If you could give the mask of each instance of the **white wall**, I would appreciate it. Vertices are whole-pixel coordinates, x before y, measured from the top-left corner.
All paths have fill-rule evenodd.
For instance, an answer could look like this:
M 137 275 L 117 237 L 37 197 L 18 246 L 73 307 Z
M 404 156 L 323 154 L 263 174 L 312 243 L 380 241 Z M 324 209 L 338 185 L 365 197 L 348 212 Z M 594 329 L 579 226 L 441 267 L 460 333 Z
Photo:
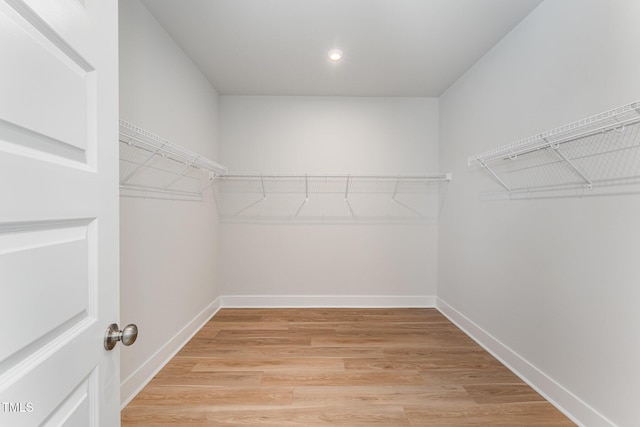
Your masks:
M 465 163 L 468 156 L 640 99 L 640 2 L 624 0 L 547 0 L 441 96 L 441 169 L 451 169 L 454 177 L 441 214 L 438 295 L 440 307 L 586 426 L 614 425 L 637 426 L 640 419 L 640 309 L 640 274 L 638 258 L 640 251 L 640 199 L 638 195 L 542 200 L 488 202 L 479 200 L 479 192 L 501 189 L 481 168 L 468 168 Z
M 121 197 L 121 325 L 137 322 L 140 332 L 136 345 L 121 349 L 122 371 L 122 398 L 125 403 L 163 363 L 215 310 L 220 291 L 217 281 L 217 212 L 213 203 L 184 202 Z M 217 156 L 217 93 L 138 0 L 127 0 L 120 3 L 120 117 L 160 136 L 215 160 Z
M 223 224 L 221 230 L 220 277 L 225 303 L 249 305 L 432 305 L 436 287 L 437 245 L 437 225 L 377 225 Z M 220 96 L 220 159 L 232 173 L 365 174 L 425 173 L 438 172 L 438 100 L 430 98 L 264 97 Z

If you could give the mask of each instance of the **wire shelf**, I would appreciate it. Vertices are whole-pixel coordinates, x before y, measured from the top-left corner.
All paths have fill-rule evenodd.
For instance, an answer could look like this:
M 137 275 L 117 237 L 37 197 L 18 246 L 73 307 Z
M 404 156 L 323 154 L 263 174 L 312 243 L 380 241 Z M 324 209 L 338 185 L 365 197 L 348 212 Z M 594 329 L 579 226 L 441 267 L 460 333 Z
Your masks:
M 216 176 L 226 173 L 226 168 L 196 153 L 125 121 L 120 119 L 119 139 L 120 143 L 120 195 L 126 197 L 143 197 L 182 200 L 202 200 L 204 191 L 211 186 Z
M 549 131 L 538 135 L 509 144 L 469 157 L 468 162 L 469 166 L 480 165 L 512 196 L 541 192 L 552 193 L 559 196 L 563 191 L 568 195 L 583 194 L 597 188 L 597 194 L 617 185 L 640 184 L 640 101 L 638 101 Z
M 216 181 L 214 192 L 218 204 L 220 219 L 225 222 L 282 222 L 335 223 L 351 222 L 373 223 L 423 222 L 437 219 L 442 198 L 447 184 L 450 180 L 450 174 L 415 175 L 275 175 L 244 174 L 220 176 Z

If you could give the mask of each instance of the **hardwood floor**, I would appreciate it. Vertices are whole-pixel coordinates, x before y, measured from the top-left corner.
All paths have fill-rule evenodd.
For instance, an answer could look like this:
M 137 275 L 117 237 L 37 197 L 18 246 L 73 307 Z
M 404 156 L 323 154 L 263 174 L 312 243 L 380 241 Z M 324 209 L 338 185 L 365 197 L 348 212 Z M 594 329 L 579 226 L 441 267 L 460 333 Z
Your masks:
M 393 427 L 402 426 L 575 426 L 572 422 L 451 323 L 435 309 L 222 309 L 204 327 L 122 412 L 122 426 L 267 426 L 272 427 L 305 426 Z

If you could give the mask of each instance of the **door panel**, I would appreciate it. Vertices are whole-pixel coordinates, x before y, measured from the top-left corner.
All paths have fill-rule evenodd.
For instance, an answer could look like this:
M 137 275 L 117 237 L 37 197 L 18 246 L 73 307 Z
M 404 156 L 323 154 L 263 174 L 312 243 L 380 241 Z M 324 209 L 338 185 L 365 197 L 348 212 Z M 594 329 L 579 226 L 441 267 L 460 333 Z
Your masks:
M 0 225 L 0 426 L 119 426 L 119 347 L 108 353 L 103 346 L 103 336 L 108 325 L 118 321 L 118 224 L 117 1 L 95 0 L 0 0 Z
M 87 87 L 87 73 L 81 69 L 54 45 L 45 40 L 39 42 L 22 28 L 29 23 L 21 22 L 22 26 L 5 14 L 0 16 L 0 26 L 2 33 L 0 40 L 2 51 L 6 53 L 3 58 L 3 67 L 0 67 L 0 91 L 15 101 L 10 104 L 4 104 L 0 114 L 4 120 L 31 131 L 48 136 L 52 140 L 84 150 L 86 141 Z M 60 99 L 66 98 L 65 108 L 59 108 Z M 16 75 L 22 76 L 18 83 L 10 78 Z M 38 106 L 37 110 L 33 108 L 35 102 Z M 67 125 L 74 122 L 74 126 Z
M 48 426 L 81 427 L 91 425 L 91 420 L 90 416 L 91 412 L 90 407 L 92 403 L 88 397 L 92 394 L 90 389 L 95 381 L 93 374 L 91 377 L 83 381 L 67 398 L 51 415 L 45 424 Z
M 95 83 L 94 68 L 87 60 L 71 49 L 67 43 L 46 27 L 44 35 L 36 26 L 45 27 L 33 13 L 24 13 L 26 6 L 20 8 L 23 14 L 7 6 L 2 6 L 0 16 L 0 48 L 3 53 L 3 65 L 0 69 L 0 93 L 13 101 L 0 104 L 0 116 L 4 121 L 3 126 L 31 137 L 17 142 L 37 144 L 34 149 L 69 157 L 77 161 L 87 160 L 81 153 L 87 150 L 89 121 L 95 122 Z M 63 106 L 59 100 L 64 100 Z
M 13 335 L 11 341 L 0 347 L 0 360 L 21 359 L 51 341 L 66 333 L 76 325 L 91 316 L 95 322 L 95 313 L 90 308 L 95 307 L 96 301 L 90 301 L 89 293 L 94 300 L 96 295 L 95 290 L 90 289 L 88 273 L 90 256 L 88 252 L 89 245 L 87 241 L 88 227 L 86 223 L 62 225 L 39 223 L 31 225 L 20 224 L 9 227 L 5 226 L 5 232 L 0 233 L 0 269 L 6 290 L 0 303 L 0 325 L 10 325 L 24 313 L 39 313 L 39 316 L 25 316 L 19 324 L 19 333 Z

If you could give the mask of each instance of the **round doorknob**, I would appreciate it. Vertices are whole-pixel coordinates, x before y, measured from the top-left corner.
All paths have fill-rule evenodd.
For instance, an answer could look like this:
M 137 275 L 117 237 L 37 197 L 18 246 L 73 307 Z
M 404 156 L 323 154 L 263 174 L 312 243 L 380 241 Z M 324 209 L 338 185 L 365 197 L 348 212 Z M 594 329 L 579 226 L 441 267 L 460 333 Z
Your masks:
M 121 330 L 119 330 L 118 324 L 114 323 L 107 328 L 104 339 L 104 346 L 107 351 L 111 350 L 114 348 L 118 341 L 121 341 L 123 345 L 128 346 L 132 344 L 136 341 L 138 333 L 138 327 L 134 324 L 130 324 L 126 326 Z

